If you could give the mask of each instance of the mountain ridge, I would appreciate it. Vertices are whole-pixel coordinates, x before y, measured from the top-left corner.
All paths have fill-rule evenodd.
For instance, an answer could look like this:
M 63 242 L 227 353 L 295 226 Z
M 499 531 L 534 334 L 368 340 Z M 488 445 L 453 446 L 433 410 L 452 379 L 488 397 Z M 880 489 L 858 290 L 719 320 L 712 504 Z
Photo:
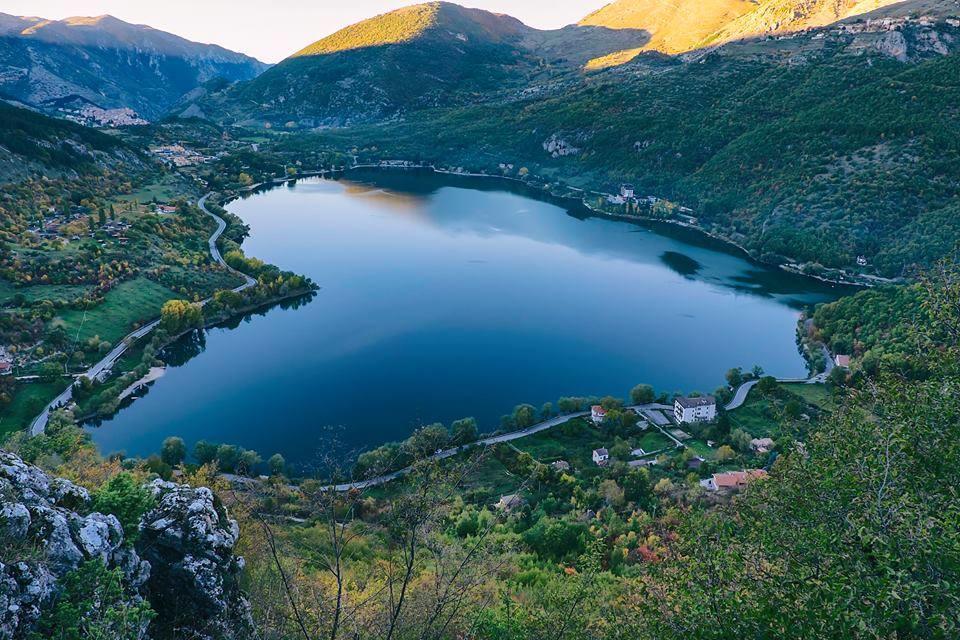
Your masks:
M 26 104 L 43 108 L 48 101 L 75 95 L 106 108 L 130 108 L 150 118 L 161 117 L 185 93 L 217 77 L 233 81 L 251 79 L 268 67 L 254 58 L 215 45 L 198 43 L 148 26 L 131 24 L 109 15 L 90 17 L 74 17 L 58 20 L 0 14 L 0 92 Z

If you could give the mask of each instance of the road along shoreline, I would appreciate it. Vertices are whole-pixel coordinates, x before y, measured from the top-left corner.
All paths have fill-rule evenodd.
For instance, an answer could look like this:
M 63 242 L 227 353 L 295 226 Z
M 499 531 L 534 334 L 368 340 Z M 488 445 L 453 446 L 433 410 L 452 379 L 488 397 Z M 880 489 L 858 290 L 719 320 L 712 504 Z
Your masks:
M 157 318 L 126 335 L 107 355 L 80 375 L 91 380 L 97 380 L 112 369 L 116 363 L 135 343 L 158 327 L 161 319 Z M 232 290 L 238 293 L 258 284 L 253 278 L 233 268 L 226 263 L 216 245 L 227 226 L 226 221 L 206 208 L 206 202 L 214 193 L 210 192 L 199 199 L 197 205 L 201 210 L 215 220 L 217 227 L 208 240 L 208 245 L 212 259 L 233 273 L 243 278 L 244 283 Z M 41 413 L 31 422 L 28 431 L 31 436 L 39 435 L 45 431 L 51 412 L 68 404 L 73 398 L 73 383 L 44 407 Z M 207 298 L 199 303 L 204 306 L 211 298 Z

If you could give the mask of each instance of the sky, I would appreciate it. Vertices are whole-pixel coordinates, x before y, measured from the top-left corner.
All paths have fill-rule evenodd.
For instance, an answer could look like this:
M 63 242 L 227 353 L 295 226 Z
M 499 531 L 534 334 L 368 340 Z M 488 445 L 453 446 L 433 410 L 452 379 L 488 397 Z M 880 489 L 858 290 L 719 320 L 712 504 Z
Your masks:
M 148 25 L 199 42 L 213 43 L 254 56 L 265 62 L 277 62 L 295 51 L 351 23 L 416 2 L 410 0 L 245 0 L 0 0 L 0 13 L 58 19 L 73 16 L 93 16 L 109 14 L 128 22 Z M 604 4 L 608 0 L 458 0 L 458 4 L 511 15 L 536 28 L 556 28 L 573 23 Z

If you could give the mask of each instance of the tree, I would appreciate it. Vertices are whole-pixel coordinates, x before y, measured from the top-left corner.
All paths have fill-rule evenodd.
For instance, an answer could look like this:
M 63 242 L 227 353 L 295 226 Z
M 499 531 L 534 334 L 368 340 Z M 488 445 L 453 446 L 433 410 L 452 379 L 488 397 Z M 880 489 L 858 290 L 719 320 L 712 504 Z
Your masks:
M 623 403 L 621 399 L 611 396 L 606 396 L 601 398 L 599 403 L 605 410 L 609 411 L 617 409 L 621 409 L 623 407 Z
M 421 428 L 415 431 L 407 440 L 404 447 L 415 457 L 424 457 L 430 455 L 446 446 L 449 442 L 450 438 L 450 434 L 441 423 L 435 423 Z
M 575 413 L 581 411 L 584 403 L 583 398 L 573 397 L 561 397 L 558 401 L 558 406 L 561 413 L 566 414 Z
M 512 414 L 512 421 L 517 429 L 524 429 L 536 424 L 537 418 L 537 411 L 532 405 L 526 404 L 522 404 L 515 407 Z
M 267 464 L 270 470 L 271 475 L 278 476 L 284 474 L 286 465 L 284 457 L 278 453 L 274 453 L 269 459 Z
M 607 505 L 614 508 L 619 508 L 623 506 L 625 497 L 624 489 L 613 479 L 606 479 L 600 483 L 599 491 Z
M 764 395 L 770 395 L 776 392 L 778 388 L 778 384 L 776 378 L 770 376 L 766 376 L 759 379 L 757 386 L 757 390 Z
M 199 465 L 208 464 L 216 460 L 217 456 L 218 445 L 214 443 L 210 443 L 204 440 L 199 440 L 194 446 L 194 457 Z
M 220 470 L 227 473 L 232 473 L 236 471 L 241 458 L 241 451 L 237 446 L 233 445 L 222 444 L 217 448 L 216 455 L 216 459 Z
M 172 467 L 176 467 L 183 463 L 187 453 L 187 449 L 183 439 L 175 436 L 167 437 L 162 443 L 161 458 L 164 462 Z
M 250 476 L 254 475 L 255 472 L 262 462 L 262 459 L 258 453 L 253 450 L 244 449 L 240 452 L 237 464 L 237 469 L 244 474 Z
M 92 507 L 94 511 L 111 514 L 117 517 L 123 529 L 126 541 L 130 544 L 137 536 L 140 517 L 155 505 L 155 500 L 150 492 L 136 481 L 130 473 L 122 472 L 113 477 L 92 495 Z
M 66 574 L 59 585 L 53 602 L 43 607 L 41 615 L 29 636 L 30 640 L 145 640 L 148 626 L 155 615 L 147 602 L 139 599 L 124 586 L 123 570 L 119 567 L 109 571 L 101 559 L 84 561 L 77 569 Z
M 540 412 L 540 420 L 548 420 L 554 416 L 554 407 L 552 402 L 545 402 L 542 406 Z
M 730 442 L 734 448 L 742 452 L 749 452 L 751 449 L 751 442 L 754 436 L 742 429 L 738 428 L 733 430 L 730 435 Z
M 192 328 L 198 328 L 203 326 L 203 316 L 202 307 L 198 304 L 183 300 L 169 300 L 161 307 L 161 328 L 169 334 L 174 335 Z
M 736 453 L 733 448 L 728 445 L 722 445 L 717 449 L 716 456 L 717 461 L 724 462 L 732 459 L 736 457 Z
M 632 403 L 636 405 L 653 403 L 655 399 L 655 390 L 650 384 L 638 384 L 631 389 L 630 394 Z
M 461 445 L 475 442 L 478 436 L 478 428 L 476 420 L 471 417 L 455 420 L 450 427 L 450 431 L 453 443 Z
M 847 373 L 845 369 L 841 367 L 834 367 L 834 368 L 827 377 L 826 384 L 834 388 L 842 387 L 846 384 L 847 378 Z
M 726 379 L 730 387 L 735 388 L 740 386 L 743 382 L 743 373 L 742 368 L 738 367 L 732 368 L 726 373 Z

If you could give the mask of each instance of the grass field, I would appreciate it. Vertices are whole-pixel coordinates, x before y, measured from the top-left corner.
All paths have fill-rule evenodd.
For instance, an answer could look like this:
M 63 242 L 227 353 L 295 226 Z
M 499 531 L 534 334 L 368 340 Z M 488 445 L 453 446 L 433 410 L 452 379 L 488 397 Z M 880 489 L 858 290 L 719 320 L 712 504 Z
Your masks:
M 662 449 L 672 447 L 674 442 L 655 429 L 652 428 L 633 446 L 641 448 L 648 452 L 656 451 Z
M 65 380 L 60 382 L 50 383 L 34 383 L 18 385 L 11 404 L 0 413 L 0 437 L 14 431 L 26 428 L 34 417 L 42 411 L 44 406 L 66 388 L 69 381 Z
M 796 383 L 780 384 L 780 389 L 787 392 L 787 398 L 770 399 L 759 394 L 756 389 L 752 390 L 745 404 L 741 407 L 729 413 L 733 427 L 743 429 L 755 437 L 771 437 L 776 438 L 779 434 L 779 425 L 781 412 L 786 399 L 794 398 L 818 409 L 829 410 L 835 406 L 830 393 L 825 385 L 811 385 Z
M 6 283 L 0 283 L 0 301 L 18 294 L 23 295 L 26 302 L 31 303 L 42 300 L 49 300 L 53 301 L 60 300 L 71 301 L 81 297 L 93 287 L 86 285 L 36 285 L 27 287 L 15 288 Z
M 511 442 L 515 447 L 528 453 L 540 462 L 547 463 L 559 460 L 566 460 L 578 470 L 593 465 L 591 454 L 594 449 L 607 446 L 611 439 L 583 419 L 574 419 L 563 425 Z
M 64 310 L 54 321 L 62 322 L 66 328 L 70 337 L 82 342 L 96 335 L 114 345 L 131 331 L 134 323 L 143 323 L 158 317 L 163 303 L 170 299 L 179 297 L 176 293 L 145 278 L 138 278 L 131 281 L 120 284 L 107 294 L 105 301 L 99 305 L 88 310 Z
M 171 176 L 168 176 L 159 181 L 145 185 L 133 193 L 121 196 L 118 199 L 122 201 L 136 201 L 142 203 L 152 202 L 155 198 L 162 203 L 174 199 L 184 193 L 176 178 Z
M 809 404 L 824 410 L 832 410 L 836 405 L 832 395 L 826 386 L 822 384 L 807 384 L 787 383 L 781 385 L 781 387 L 798 396 Z

